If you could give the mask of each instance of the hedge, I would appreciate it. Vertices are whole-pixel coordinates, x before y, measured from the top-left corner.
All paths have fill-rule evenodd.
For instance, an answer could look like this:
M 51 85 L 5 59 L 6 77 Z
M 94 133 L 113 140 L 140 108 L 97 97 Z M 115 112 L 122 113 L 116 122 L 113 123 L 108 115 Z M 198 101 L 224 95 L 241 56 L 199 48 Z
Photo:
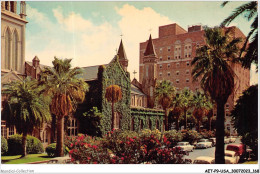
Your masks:
M 7 141 L 2 135 L 1 137 L 1 155 L 5 155 L 8 151 Z
M 8 143 L 8 154 L 11 155 L 18 155 L 22 154 L 22 135 L 16 134 L 11 136 L 10 136 L 7 141 Z M 41 142 L 38 138 L 28 135 L 27 137 L 27 141 L 26 148 L 27 154 L 39 154 L 44 152 L 44 150 L 43 146 Z
M 56 148 L 56 143 L 51 143 L 53 144 L 49 144 L 46 148 L 45 150 L 48 156 L 53 157 L 55 156 Z M 64 145 L 64 153 L 65 155 L 68 154 L 69 150 L 67 146 L 66 148 Z

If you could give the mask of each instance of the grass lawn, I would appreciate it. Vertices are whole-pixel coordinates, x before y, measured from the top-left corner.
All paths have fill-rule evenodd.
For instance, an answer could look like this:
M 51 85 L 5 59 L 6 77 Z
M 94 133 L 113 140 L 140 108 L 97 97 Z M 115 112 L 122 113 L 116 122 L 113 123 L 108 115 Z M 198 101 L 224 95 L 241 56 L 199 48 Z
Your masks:
M 1 159 L 4 164 L 22 164 L 32 162 L 41 161 L 45 161 L 51 159 L 51 157 L 48 157 L 47 154 L 29 154 L 25 157 L 20 159 L 21 155 L 11 156 L 1 156 Z
M 241 164 L 258 164 L 258 161 L 248 161 L 243 163 Z

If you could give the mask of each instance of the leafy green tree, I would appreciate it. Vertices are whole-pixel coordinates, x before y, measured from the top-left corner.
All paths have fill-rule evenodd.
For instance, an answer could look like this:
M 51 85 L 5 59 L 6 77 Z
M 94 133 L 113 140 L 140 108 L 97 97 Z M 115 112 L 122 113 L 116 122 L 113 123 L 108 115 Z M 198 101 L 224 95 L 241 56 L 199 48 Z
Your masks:
M 56 156 L 64 156 L 63 143 L 64 145 L 64 117 L 74 113 L 77 107 L 77 104 L 83 102 L 85 97 L 85 93 L 88 89 L 88 85 L 81 79 L 77 77 L 81 72 L 80 68 L 71 68 L 71 59 L 66 59 L 62 60 L 55 57 L 53 62 L 52 60 L 53 67 L 47 67 L 42 71 L 41 78 L 41 83 L 44 84 L 45 95 L 51 96 L 51 104 L 50 106 L 52 114 L 56 115 L 57 119 L 57 141 Z
M 179 95 L 180 95 L 180 101 L 181 99 L 180 106 L 182 108 L 185 122 L 184 128 L 187 129 L 187 112 L 192 106 L 193 95 L 192 91 L 186 88 L 185 87 Z
M 165 130 L 167 131 L 169 130 L 168 119 L 168 109 L 170 106 L 174 97 L 175 93 L 175 89 L 171 82 L 169 81 L 164 80 L 160 82 L 157 82 L 155 89 L 155 97 L 158 104 L 161 105 L 165 112 Z
M 236 103 L 235 107 L 231 113 L 232 119 L 234 123 L 234 126 L 240 136 L 242 136 L 242 142 L 250 147 L 253 151 L 257 158 L 258 152 L 258 85 L 255 85 L 248 88 L 248 89 L 244 91 L 242 96 L 237 100 L 237 105 Z
M 205 114 L 208 120 L 208 130 L 211 130 L 211 124 L 213 117 L 213 105 L 211 101 L 210 100 L 207 104 L 206 109 L 207 107 Z
M 111 108 L 112 112 L 112 118 L 111 129 L 115 128 L 114 127 L 115 122 L 114 109 L 114 104 L 121 100 L 122 98 L 122 93 L 121 88 L 117 85 L 111 85 L 106 88 L 106 90 L 105 97 L 108 102 L 111 102 L 112 106 L 111 105 L 112 109 Z
M 5 103 L 5 111 L 3 117 L 9 125 L 14 125 L 18 133 L 22 135 L 22 156 L 20 157 L 24 157 L 27 155 L 26 148 L 26 143 L 27 135 L 33 132 L 34 128 L 39 127 L 45 122 L 49 122 L 51 120 L 51 116 L 48 103 L 41 94 L 41 90 L 38 86 L 38 82 L 36 80 L 32 80 L 29 78 L 27 78 L 23 81 L 14 81 L 6 85 L 6 89 L 1 92 L 9 97 Z
M 200 83 L 203 90 L 210 95 L 211 99 L 216 103 L 217 107 L 216 135 L 216 145 L 215 158 L 217 164 L 225 164 L 224 155 L 224 106 L 229 96 L 234 90 L 234 72 L 229 64 L 232 64 L 232 60 L 238 57 L 239 49 L 237 45 L 240 41 L 239 37 L 234 39 L 232 32 L 233 28 L 224 29 L 217 27 L 212 28 L 204 27 L 205 37 L 205 45 L 197 49 L 196 53 L 196 57 L 192 61 L 192 65 L 194 66 L 192 71 L 193 79 L 196 80 L 200 77 L 202 77 Z
M 250 1 L 238 7 L 234 10 L 230 16 L 229 16 L 222 22 L 221 26 L 225 26 L 228 25 L 239 16 L 244 15 L 245 18 L 249 21 L 254 20 L 251 24 L 251 29 L 249 33 L 248 34 L 240 53 L 240 61 L 242 62 L 242 66 L 246 68 L 250 68 L 252 63 L 256 63 L 257 66 L 258 64 L 258 10 L 257 12 L 258 1 Z M 226 1 L 222 3 L 223 8 L 227 3 L 229 3 L 230 2 Z M 246 53 L 242 59 L 241 57 L 243 56 L 242 52 L 246 52 Z M 248 47 L 248 41 L 250 41 L 251 39 L 251 41 Z

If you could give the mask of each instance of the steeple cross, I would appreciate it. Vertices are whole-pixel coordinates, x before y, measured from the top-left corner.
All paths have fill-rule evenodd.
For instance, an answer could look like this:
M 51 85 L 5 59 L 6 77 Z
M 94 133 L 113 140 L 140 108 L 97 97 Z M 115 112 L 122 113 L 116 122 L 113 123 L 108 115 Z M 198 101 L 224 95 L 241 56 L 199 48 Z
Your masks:
M 123 35 L 121 32 L 120 38 L 121 36 L 121 40 Z
M 152 30 L 152 29 L 151 27 L 149 30 L 150 34 Z
M 137 73 L 134 69 L 133 75 L 134 73 L 134 79 L 135 77 L 136 72 Z

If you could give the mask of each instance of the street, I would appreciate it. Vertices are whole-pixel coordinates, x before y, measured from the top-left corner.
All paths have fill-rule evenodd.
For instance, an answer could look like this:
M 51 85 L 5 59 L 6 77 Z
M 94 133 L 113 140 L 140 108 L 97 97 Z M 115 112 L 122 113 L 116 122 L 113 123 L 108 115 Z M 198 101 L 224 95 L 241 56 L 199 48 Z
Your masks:
M 193 152 L 189 152 L 189 155 L 185 156 L 185 158 L 193 160 L 191 161 L 193 162 L 197 157 L 202 156 L 206 156 L 215 157 L 215 147 L 210 147 L 212 148 L 202 149 L 194 149 L 194 151 Z M 236 143 L 240 143 L 240 139 L 238 137 L 235 142 Z M 225 148 L 226 150 L 226 146 L 229 144 L 225 144 Z

